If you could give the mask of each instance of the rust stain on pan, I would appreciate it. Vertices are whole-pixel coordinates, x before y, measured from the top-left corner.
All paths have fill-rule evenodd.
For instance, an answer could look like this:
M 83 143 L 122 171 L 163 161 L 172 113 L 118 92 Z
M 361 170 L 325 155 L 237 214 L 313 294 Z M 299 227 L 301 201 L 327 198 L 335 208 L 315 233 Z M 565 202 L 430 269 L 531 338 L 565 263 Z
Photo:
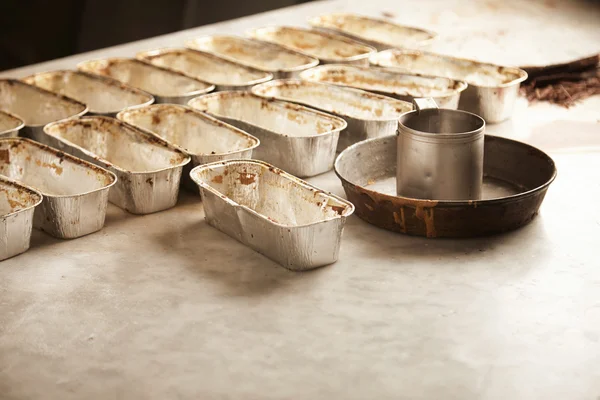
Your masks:
M 255 182 L 256 180 L 256 175 L 251 173 L 239 173 L 239 178 L 238 178 L 241 184 L 245 185 L 249 185 Z
M 217 175 L 212 178 L 212 182 L 220 184 L 223 183 L 223 175 Z M 229 172 L 225 171 L 225 175 L 226 174 Z

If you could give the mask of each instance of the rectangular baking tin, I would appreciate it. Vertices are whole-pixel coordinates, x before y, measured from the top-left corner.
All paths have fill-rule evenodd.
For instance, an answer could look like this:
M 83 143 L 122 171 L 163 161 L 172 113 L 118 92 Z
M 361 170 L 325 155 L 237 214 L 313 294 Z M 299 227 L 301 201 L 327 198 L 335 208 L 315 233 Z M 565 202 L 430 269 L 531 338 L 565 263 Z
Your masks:
M 134 214 L 146 214 L 161 211 L 172 207 L 176 204 L 182 168 L 190 161 L 190 157 L 169 144 L 161 138 L 113 118 L 96 116 L 57 122 L 46 126 L 44 131 L 50 139 L 52 145 L 79 157 L 108 169 L 117 175 L 118 181 L 109 194 L 109 201 Z
M 35 209 L 34 226 L 55 237 L 63 239 L 77 238 L 100 230 L 104 226 L 109 190 L 116 182 L 117 178 L 114 174 L 97 166 L 40 143 L 24 138 L 0 138 L 0 174 L 39 191 L 44 197 L 41 205 Z
M 354 205 L 332 194 L 323 191 L 262 161 L 250 160 L 231 160 L 198 166 L 192 170 L 191 177 L 199 186 L 208 223 L 249 247 L 279 263 L 286 268 L 298 271 L 311 269 L 333 263 L 337 260 L 345 219 L 354 212 Z

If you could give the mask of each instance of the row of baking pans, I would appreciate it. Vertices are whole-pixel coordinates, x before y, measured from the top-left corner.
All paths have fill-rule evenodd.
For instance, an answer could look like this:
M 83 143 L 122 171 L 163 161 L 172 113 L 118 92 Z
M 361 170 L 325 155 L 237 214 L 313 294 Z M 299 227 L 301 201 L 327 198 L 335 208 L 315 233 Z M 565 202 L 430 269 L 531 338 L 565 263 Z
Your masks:
M 75 98 L 89 105 L 91 112 L 105 115 L 116 114 L 114 95 L 128 105 L 147 104 L 154 97 L 156 102 L 185 104 L 192 98 L 211 91 L 244 90 L 273 79 L 299 79 L 361 89 L 405 100 L 417 97 L 433 97 L 440 106 L 448 108 L 461 108 L 481 115 L 488 123 L 499 122 L 510 117 L 520 84 L 527 76 L 524 70 L 461 59 L 407 48 L 421 48 L 435 38 L 435 34 L 416 28 L 402 26 L 389 21 L 349 14 L 332 14 L 311 19 L 313 29 L 285 26 L 258 28 L 248 32 L 249 38 L 226 35 L 214 35 L 192 39 L 185 42 L 186 47 L 154 50 L 139 53 L 135 59 L 115 58 L 88 61 L 78 65 L 79 73 L 72 71 L 60 71 L 40 74 L 24 79 L 29 83 Z M 126 85 L 118 87 L 106 80 L 100 81 L 88 73 L 114 78 Z M 81 85 L 88 85 L 87 94 L 80 94 Z M 105 93 L 98 95 L 102 87 L 106 87 Z

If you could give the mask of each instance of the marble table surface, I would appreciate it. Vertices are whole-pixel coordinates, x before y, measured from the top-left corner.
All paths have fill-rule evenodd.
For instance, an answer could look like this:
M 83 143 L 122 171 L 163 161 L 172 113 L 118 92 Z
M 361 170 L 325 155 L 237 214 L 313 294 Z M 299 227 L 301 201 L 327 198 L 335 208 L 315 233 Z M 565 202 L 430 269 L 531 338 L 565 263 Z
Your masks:
M 515 232 L 492 237 L 464 240 L 435 240 L 403 236 L 375 228 L 352 216 L 347 222 L 338 263 L 307 273 L 291 273 L 206 224 L 200 198 L 183 193 L 176 208 L 153 215 L 133 216 L 109 204 L 105 230 L 77 240 L 60 241 L 35 230 L 30 252 L 0 263 L 0 399 L 583 399 L 598 400 L 600 391 L 600 95 L 569 109 L 519 100 L 512 120 L 488 127 L 487 132 L 528 142 L 548 152 L 558 164 L 558 178 L 549 190 L 539 215 L 531 224 Z M 337 0 L 305 4 L 4 72 L 0 76 L 20 77 L 38 71 L 73 67 L 78 61 L 107 56 L 128 56 L 150 48 L 182 45 L 185 38 L 212 33 L 242 33 L 249 28 L 271 24 L 306 24 L 307 18 L 324 12 L 347 11 L 379 16 L 385 13 L 402 23 L 429 28 L 441 34 L 433 50 L 482 60 L 515 65 L 561 62 L 600 51 L 600 3 L 592 1 L 347 0 Z M 331 171 L 308 181 L 343 196 L 341 185 Z

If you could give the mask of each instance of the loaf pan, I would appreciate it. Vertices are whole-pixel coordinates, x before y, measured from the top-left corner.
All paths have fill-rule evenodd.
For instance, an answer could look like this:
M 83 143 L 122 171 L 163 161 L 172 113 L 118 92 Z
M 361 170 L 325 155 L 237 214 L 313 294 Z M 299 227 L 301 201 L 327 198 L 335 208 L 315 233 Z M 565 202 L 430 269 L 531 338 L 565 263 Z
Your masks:
M 42 142 L 44 139 L 43 127 L 49 123 L 67 118 L 80 116 L 86 113 L 88 109 L 86 105 L 73 99 L 47 91 L 32 85 L 27 84 L 18 80 L 10 79 L 0 79 L 0 110 L 11 113 L 23 120 L 25 125 L 19 133 L 21 135 Z
M 269 73 L 240 65 L 215 56 L 209 53 L 206 53 L 195 50 L 182 48 L 176 48 L 172 49 L 161 49 L 137 53 L 137 57 L 152 64 L 172 69 L 204 81 L 216 86 L 216 90 L 242 90 L 247 89 L 256 84 L 268 81 L 272 79 L 273 75 Z
M 97 166 L 34 141 L 22 138 L 0 139 L 0 174 L 33 188 L 44 195 L 43 203 L 35 210 L 34 226 L 55 237 L 63 239 L 70 239 L 80 237 L 98 231 L 104 226 L 109 190 L 117 180 L 114 174 Z
M 37 86 L 46 90 L 70 97 L 87 105 L 91 114 L 97 115 L 114 116 L 120 111 L 128 107 L 152 104 L 154 100 L 152 95 L 113 79 L 80 71 L 61 70 L 39 73 L 22 79 L 26 83 Z
M 106 58 L 108 59 L 92 60 L 81 63 L 76 66 L 79 70 L 110 77 L 129 85 L 145 91 L 153 95 L 157 103 L 165 103 L 186 104 L 190 99 L 214 90 L 214 86 L 176 71 L 156 66 L 139 60 L 127 58 Z
M 19 131 L 25 126 L 23 120 L 16 116 L 7 112 L 0 111 L 0 138 L 9 137 L 14 137 L 18 136 Z
M 275 44 L 236 36 L 226 35 L 214 35 L 191 39 L 186 42 L 186 47 L 210 53 L 227 60 L 263 71 L 269 72 L 277 79 L 296 77 L 302 71 L 315 66 L 319 63 L 318 59 L 283 47 Z
M 430 45 L 437 35 L 433 32 L 418 28 L 400 25 L 388 20 L 347 13 L 333 13 L 335 14 L 322 15 L 311 19 L 309 22 L 313 27 L 330 31 L 334 33 L 343 35 L 348 37 L 370 45 L 374 47 L 379 51 L 385 50 L 391 48 L 422 48 Z
M 253 158 L 265 161 L 278 167 L 293 175 L 300 177 L 309 177 L 331 170 L 334 162 L 339 134 L 347 125 L 344 120 L 324 113 L 288 102 L 264 99 L 242 91 L 212 93 L 190 100 L 190 106 L 219 118 L 259 138 L 261 142 L 259 147 L 254 151 Z
M 118 114 L 117 118 L 140 129 L 152 132 L 188 154 L 191 158 L 191 162 L 184 168 L 182 182 L 185 187 L 189 189 L 197 190 L 197 186 L 190 180 L 189 173 L 194 166 L 222 160 L 252 158 L 253 152 L 261 142 L 251 135 L 232 126 L 186 106 L 170 104 L 163 104 L 125 110 Z
M 305 71 L 300 75 L 301 79 L 316 82 L 327 83 L 342 86 L 352 87 L 369 91 L 408 101 L 424 97 L 433 98 L 439 108 L 457 109 L 461 93 L 468 87 L 466 83 L 445 78 L 420 76 L 401 73 L 378 68 L 344 65 L 324 65 Z
M 248 35 L 256 39 L 277 44 L 319 59 L 321 63 L 340 63 L 349 64 L 368 65 L 368 57 L 376 52 L 375 48 L 348 38 L 343 36 L 315 30 L 311 30 L 303 28 L 284 26 L 278 27 L 267 27 L 255 29 L 248 32 Z
M 176 204 L 182 168 L 190 161 L 190 157 L 172 146 L 158 136 L 140 130 L 117 119 L 97 116 L 64 121 L 47 125 L 44 130 L 52 145 L 91 162 L 108 169 L 117 175 L 118 181 L 109 194 L 109 201 L 134 214 L 147 214 L 171 208 Z
M 506 67 L 459 58 L 412 50 L 387 50 L 371 57 L 370 61 L 373 65 L 394 69 L 403 72 L 445 77 L 466 82 L 468 86 L 461 96 L 459 108 L 479 115 L 489 123 L 496 123 L 501 122 L 511 117 L 518 94 L 520 85 L 527 77 L 527 73 L 523 70 L 518 68 Z
M 397 129 L 399 115 L 412 110 L 412 104 L 407 102 L 353 88 L 341 87 L 333 85 L 299 80 L 277 80 L 256 86 L 252 89 L 252 93 L 265 98 L 273 98 L 305 105 L 343 118 L 348 124 L 346 129 L 340 133 L 337 150 L 341 151 L 348 146 L 365 139 L 394 134 Z
M 29 249 L 32 229 L 32 224 L 35 207 L 41 203 L 42 199 L 42 195 L 35 191 L 10 180 L 4 177 L 0 177 L 0 261 L 22 253 Z
M 354 211 L 354 205 L 334 195 L 321 190 L 264 162 L 253 160 L 231 160 L 198 166 L 192 170 L 191 177 L 198 184 L 203 201 L 206 218 L 209 224 L 289 269 L 298 271 L 311 269 L 333 263 L 337 260 L 343 228 L 346 218 Z

